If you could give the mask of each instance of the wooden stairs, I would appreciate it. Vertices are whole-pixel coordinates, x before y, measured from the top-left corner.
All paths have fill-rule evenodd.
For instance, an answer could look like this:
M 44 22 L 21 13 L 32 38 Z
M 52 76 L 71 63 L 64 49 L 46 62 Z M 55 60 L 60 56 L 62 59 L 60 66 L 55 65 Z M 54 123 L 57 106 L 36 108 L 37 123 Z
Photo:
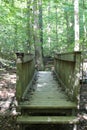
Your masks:
M 58 87 L 58 83 L 56 80 L 54 81 L 53 77 L 51 73 L 52 72 L 39 72 L 37 81 L 36 82 L 35 86 L 33 86 L 33 88 L 35 87 L 35 90 L 27 93 L 28 97 L 29 95 L 29 100 L 21 102 L 18 107 L 18 108 L 21 112 L 21 117 L 20 115 L 17 119 L 17 122 L 20 126 L 20 130 L 54 130 L 53 126 L 56 126 L 57 130 L 61 130 L 65 129 L 69 130 L 73 130 L 74 125 L 78 124 L 79 121 L 76 115 L 77 115 L 77 104 L 68 100 L 64 93 L 61 93 L 61 89 Z M 68 125 L 68 128 L 65 128 L 65 125 Z M 52 125 L 52 129 L 50 128 Z M 34 128 L 31 127 L 34 126 Z M 40 128 L 39 126 L 40 124 Z M 69 126 L 70 124 L 70 128 Z

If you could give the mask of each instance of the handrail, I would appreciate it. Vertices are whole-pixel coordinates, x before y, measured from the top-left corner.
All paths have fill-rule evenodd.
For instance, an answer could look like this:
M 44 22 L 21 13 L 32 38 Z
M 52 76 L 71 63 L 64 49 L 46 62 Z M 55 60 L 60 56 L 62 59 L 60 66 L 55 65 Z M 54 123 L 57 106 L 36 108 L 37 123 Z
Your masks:
M 67 94 L 69 99 L 73 101 L 78 102 L 78 98 L 80 90 L 80 72 L 81 56 L 81 52 L 79 51 L 77 52 L 68 53 L 56 54 L 54 62 L 55 64 L 55 70 L 57 74 L 58 78 L 59 78 L 62 85 L 65 90 L 65 91 Z
M 17 57 L 17 76 L 16 91 L 16 97 L 18 101 L 21 101 L 22 99 L 23 94 L 30 82 L 31 81 L 34 74 L 34 69 L 35 71 L 34 66 L 34 56 L 30 54 L 18 53 L 16 53 Z

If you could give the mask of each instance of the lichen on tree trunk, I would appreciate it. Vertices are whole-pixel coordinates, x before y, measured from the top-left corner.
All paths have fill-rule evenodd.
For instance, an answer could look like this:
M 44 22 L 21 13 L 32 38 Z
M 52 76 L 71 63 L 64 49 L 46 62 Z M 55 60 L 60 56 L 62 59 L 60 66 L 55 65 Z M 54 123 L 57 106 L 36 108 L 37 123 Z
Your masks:
M 79 47 L 80 49 L 79 44 L 79 0 L 74 0 L 74 16 L 75 28 L 74 26 L 75 30 L 75 42 L 74 51 L 79 51 Z
M 39 14 L 40 16 L 39 12 L 40 14 L 39 7 L 40 6 L 41 6 L 40 2 L 41 4 L 41 0 L 40 1 L 38 0 L 34 1 L 32 2 L 34 2 L 33 6 L 33 10 L 34 24 L 33 26 L 34 30 L 34 42 L 35 52 L 35 56 L 36 64 L 39 70 L 43 70 L 43 62 L 42 49 L 42 44 L 40 35 L 40 31 L 41 29 L 39 23 Z

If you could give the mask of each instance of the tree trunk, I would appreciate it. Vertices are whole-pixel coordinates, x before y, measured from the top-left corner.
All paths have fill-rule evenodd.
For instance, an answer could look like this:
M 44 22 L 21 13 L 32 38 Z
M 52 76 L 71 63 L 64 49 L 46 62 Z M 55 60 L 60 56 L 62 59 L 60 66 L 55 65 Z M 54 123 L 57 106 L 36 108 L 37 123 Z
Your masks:
M 57 5 L 55 6 L 56 12 L 56 42 L 58 48 L 58 10 Z
M 14 31 L 15 35 L 14 33 L 14 52 L 18 51 L 18 35 L 17 37 L 18 33 L 18 27 L 16 23 L 14 26 L 15 33 Z
M 50 22 L 50 12 L 51 14 L 50 9 L 50 0 L 49 3 L 47 4 L 49 4 L 47 8 L 49 9 L 47 9 L 48 11 L 48 23 L 47 27 L 48 37 L 48 41 L 49 53 L 51 49 L 51 38 L 50 35 L 51 29 L 50 25 L 51 27 Z
M 40 39 L 42 51 L 42 57 L 44 57 L 43 48 L 43 25 L 42 12 L 42 0 L 39 0 L 39 22 L 40 34 Z
M 66 28 L 67 32 L 67 43 L 68 45 L 70 41 L 69 30 L 69 17 L 68 12 L 65 12 L 65 16 L 67 29 Z
M 43 63 L 42 50 L 42 46 L 40 36 L 40 32 L 39 19 L 39 1 L 37 0 L 35 1 L 33 1 L 33 6 L 34 20 L 34 40 L 35 54 L 36 66 L 37 66 L 39 70 L 43 70 Z
M 84 30 L 84 42 L 86 42 L 87 33 L 86 24 L 86 19 L 84 11 L 85 5 L 85 4 L 84 0 L 83 1 L 83 18 Z
M 31 42 L 32 40 L 31 41 L 32 36 L 31 23 L 31 18 L 30 20 L 31 14 L 30 4 L 31 6 L 31 0 L 28 0 L 27 3 L 27 37 L 28 35 L 27 44 L 28 50 L 30 53 L 31 49 Z
M 74 14 L 75 28 L 75 42 L 74 51 L 79 51 L 79 47 L 80 49 L 79 45 L 80 47 L 79 42 L 79 0 L 74 0 Z

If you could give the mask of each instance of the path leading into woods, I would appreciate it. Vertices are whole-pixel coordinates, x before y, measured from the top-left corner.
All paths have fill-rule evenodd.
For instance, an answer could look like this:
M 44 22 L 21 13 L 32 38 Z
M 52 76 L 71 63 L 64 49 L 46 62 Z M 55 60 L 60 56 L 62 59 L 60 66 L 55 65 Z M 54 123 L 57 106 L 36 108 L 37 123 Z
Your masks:
M 61 88 L 57 80 L 56 79 L 55 74 L 54 76 L 52 72 L 46 71 L 48 72 L 40 72 L 37 74 L 37 78 L 34 84 L 33 83 L 33 88 L 30 95 L 31 99 L 30 106 L 34 108 L 35 107 L 44 106 L 45 108 L 49 107 L 49 108 L 54 105 L 55 105 L 55 108 L 61 105 L 63 105 L 62 102 L 63 99 L 63 104 L 65 101 L 66 105 L 66 106 L 71 104 L 68 100 L 67 102 L 67 98 L 64 93 L 60 94 L 61 90 Z M 16 123 L 14 117 L 10 117 L 8 114 L 9 111 L 11 115 L 12 114 L 16 114 L 15 107 L 16 104 L 14 104 L 16 100 L 15 101 L 16 84 L 16 71 L 12 70 L 9 70 L 3 69 L 1 70 L 0 71 L 0 114 L 5 114 L 5 116 L 1 117 L 0 118 L 0 129 L 9 130 L 9 129 L 13 130 L 17 130 Z M 82 120 L 81 125 L 80 124 L 79 130 L 83 130 L 87 129 L 87 121 Z M 10 107 L 11 102 L 12 102 L 12 106 Z M 3 125 L 2 121 L 3 122 L 4 120 L 4 125 Z M 60 98 L 62 99 L 60 103 Z M 26 102 L 29 104 L 29 101 Z M 37 101 L 38 103 L 38 104 L 36 103 Z M 6 115 L 7 113 L 7 117 Z
M 38 107 L 41 108 L 52 108 L 50 109 L 55 108 L 55 109 L 58 108 L 65 108 L 69 107 L 67 108 L 77 107 L 75 106 L 77 105 L 72 102 L 68 101 L 66 96 L 64 92 L 61 91 L 61 87 L 59 86 L 58 82 L 52 72 L 46 71 L 40 71 L 39 73 L 38 71 L 36 83 L 33 86 L 33 91 L 31 91 L 31 94 L 29 102 L 29 107 L 38 108 Z
M 71 118 L 66 115 L 62 115 L 62 117 L 60 114 L 66 114 L 66 110 L 68 109 L 70 110 L 72 108 L 76 108 L 76 104 L 68 100 L 63 90 L 62 90 L 60 85 L 56 78 L 56 77 L 53 72 L 47 71 L 41 71 L 39 72 L 38 72 L 33 83 L 33 86 L 29 89 L 27 93 L 26 98 L 24 101 L 25 102 L 21 102 L 20 107 L 23 111 L 21 112 L 25 113 L 25 116 L 22 116 L 17 119 L 17 120 L 19 123 L 20 124 L 31 124 L 29 128 L 35 130 L 36 126 L 35 124 L 38 124 L 38 121 L 40 125 L 43 124 L 47 124 L 47 122 L 51 122 L 51 123 L 55 124 L 55 121 L 57 124 L 61 120 L 62 123 L 64 121 L 68 122 L 70 120 L 74 121 L 75 117 Z M 78 130 L 86 130 L 87 128 L 87 123 L 84 123 L 85 120 L 81 116 L 81 122 L 78 127 Z M 50 129 L 54 130 L 63 128 L 64 129 L 66 129 L 63 125 L 59 126 L 60 127 L 53 125 L 48 125 L 50 126 L 46 126 L 43 129 L 47 128 L 47 130 Z M 39 126 L 39 129 L 42 130 L 42 127 L 43 126 Z M 60 113 L 62 112 L 57 110 L 62 110 L 63 113 Z M 68 126 L 67 130 L 70 128 Z M 67 113 L 70 114 L 71 117 L 71 113 Z M 27 116 L 26 114 L 27 112 Z M 61 118 L 59 117 L 61 116 Z
M 45 129 L 45 126 L 39 126 L 41 127 L 40 130 L 45 130 L 43 129 L 49 130 L 50 128 L 50 126 L 54 125 L 54 126 L 55 130 L 57 129 L 56 126 L 58 124 L 68 124 L 76 119 L 76 116 L 72 115 L 72 110 L 77 108 L 76 103 L 69 101 L 66 95 L 62 89 L 61 90 L 60 84 L 59 84 L 55 74 L 53 72 L 49 71 L 40 71 L 38 72 L 37 72 L 35 80 L 33 83 L 33 86 L 30 87 L 28 91 L 26 97 L 26 99 L 20 103 L 19 108 L 21 108 L 22 114 L 17 118 L 17 122 L 20 124 L 24 124 L 24 125 L 28 124 L 39 125 L 44 124 L 44 125 L 48 124 Z M 36 128 L 38 127 L 34 126 L 33 130 L 38 129 Z M 67 114 L 66 115 L 66 110 L 69 113 Z M 29 126 L 31 130 L 32 128 L 33 127 Z M 60 126 L 59 130 L 60 130 L 61 126 Z

